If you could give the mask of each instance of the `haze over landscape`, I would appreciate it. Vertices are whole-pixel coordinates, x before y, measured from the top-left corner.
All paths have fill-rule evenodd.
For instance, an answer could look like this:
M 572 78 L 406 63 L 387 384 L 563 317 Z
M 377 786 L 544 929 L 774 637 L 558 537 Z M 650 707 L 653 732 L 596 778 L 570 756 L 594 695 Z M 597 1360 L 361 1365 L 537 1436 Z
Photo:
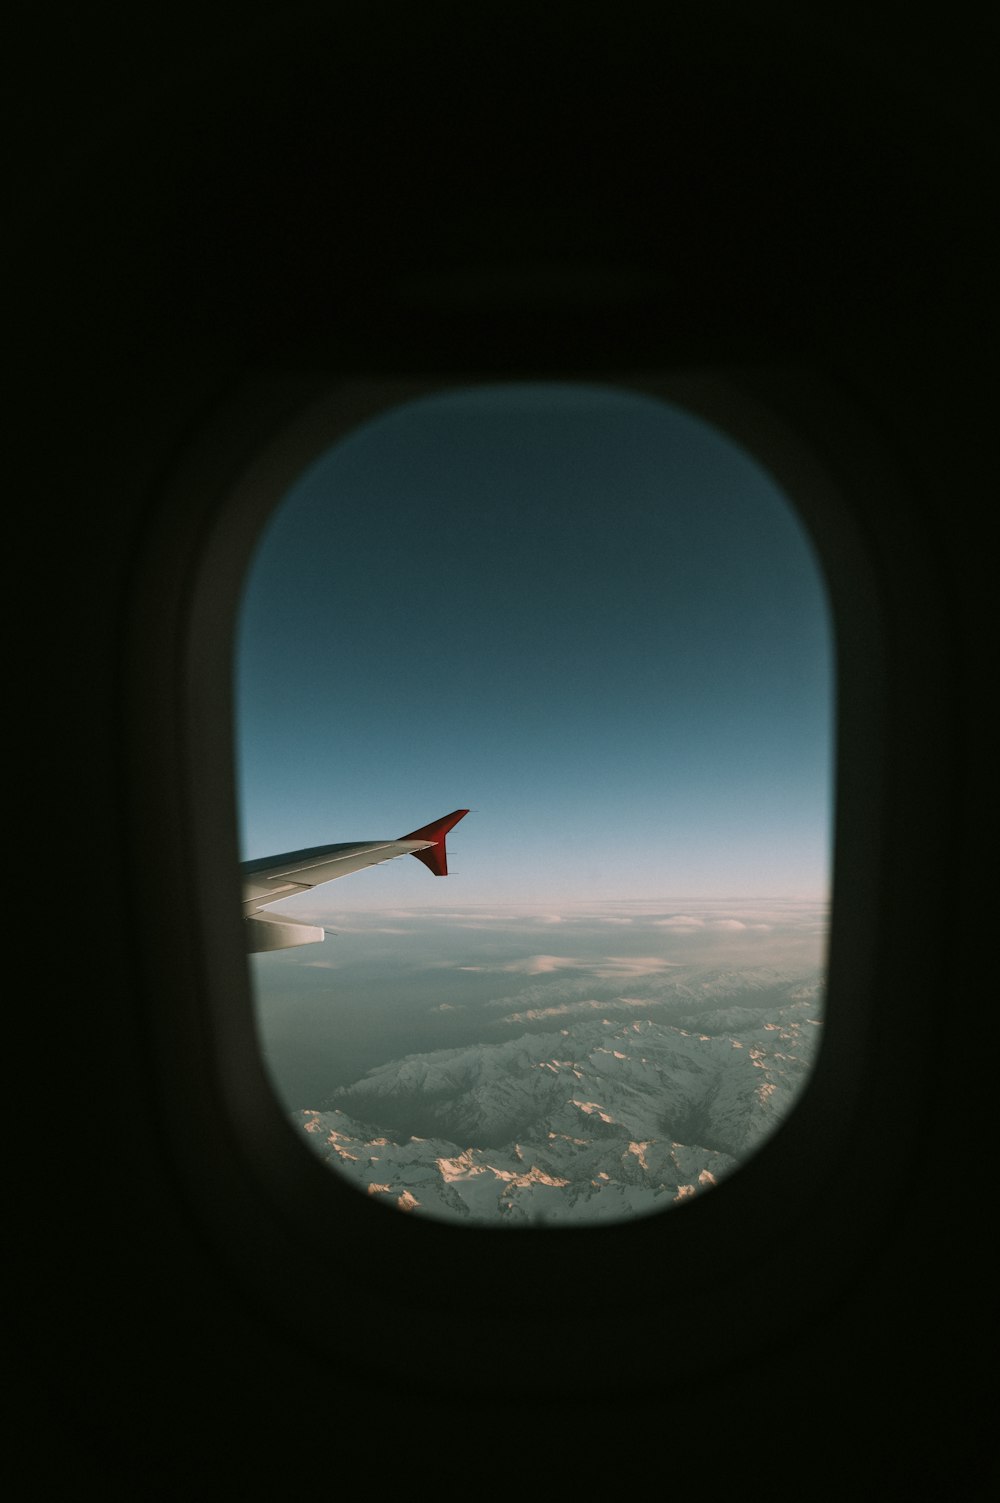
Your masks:
M 496 1225 L 622 1218 L 675 1204 L 710 1188 L 767 1138 L 803 1087 L 821 1032 L 828 907 L 833 641 L 819 568 L 802 525 L 760 464 L 701 420 L 661 402 L 609 387 L 481 387 L 408 404 L 359 429 L 306 470 L 268 525 L 248 579 L 238 647 L 237 736 L 245 858 L 329 842 L 394 837 L 460 805 L 474 811 L 449 835 L 450 877 L 437 880 L 409 856 L 347 877 L 273 909 L 330 926 L 325 943 L 251 958 L 262 1051 L 277 1092 L 312 1147 L 367 1192 L 416 1213 Z

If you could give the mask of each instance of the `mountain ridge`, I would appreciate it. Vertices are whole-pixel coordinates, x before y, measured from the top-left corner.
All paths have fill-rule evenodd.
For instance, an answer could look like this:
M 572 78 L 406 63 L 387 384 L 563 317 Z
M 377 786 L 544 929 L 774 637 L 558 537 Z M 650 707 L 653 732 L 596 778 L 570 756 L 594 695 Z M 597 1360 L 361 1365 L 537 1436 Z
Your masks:
M 416 1213 L 499 1224 L 620 1219 L 661 1208 L 708 1190 L 762 1144 L 794 1105 L 808 1076 L 821 1034 L 820 987 L 800 976 L 785 982 L 787 1001 L 763 1013 L 751 1007 L 706 1008 L 696 1028 L 647 1017 L 579 1021 L 568 1027 L 405 1057 L 379 1067 L 333 1095 L 327 1109 L 303 1108 L 292 1117 L 320 1157 L 366 1192 Z M 722 1000 L 712 987 L 706 1000 Z

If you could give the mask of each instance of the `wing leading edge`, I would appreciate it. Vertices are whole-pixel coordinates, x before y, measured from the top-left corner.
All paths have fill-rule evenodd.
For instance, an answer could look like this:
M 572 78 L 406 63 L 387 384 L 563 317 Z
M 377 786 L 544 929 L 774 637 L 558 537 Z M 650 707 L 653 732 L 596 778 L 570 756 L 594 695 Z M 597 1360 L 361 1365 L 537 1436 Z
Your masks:
M 243 911 L 249 952 L 269 951 L 323 940 L 326 930 L 299 921 L 260 912 L 263 907 L 353 872 L 408 854 L 415 856 L 437 876 L 447 876 L 446 835 L 470 811 L 458 810 L 397 839 L 321 846 L 243 862 Z

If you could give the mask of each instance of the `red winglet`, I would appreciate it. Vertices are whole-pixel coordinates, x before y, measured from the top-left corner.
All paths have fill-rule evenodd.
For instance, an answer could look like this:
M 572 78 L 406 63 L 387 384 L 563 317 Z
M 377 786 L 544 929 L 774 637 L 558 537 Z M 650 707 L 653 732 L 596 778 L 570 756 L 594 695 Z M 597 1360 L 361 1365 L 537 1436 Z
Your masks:
M 447 834 L 470 810 L 462 809 L 398 838 L 405 840 L 425 839 L 434 843 L 425 849 L 410 853 L 421 861 L 437 876 L 447 876 L 447 857 L 445 839 Z

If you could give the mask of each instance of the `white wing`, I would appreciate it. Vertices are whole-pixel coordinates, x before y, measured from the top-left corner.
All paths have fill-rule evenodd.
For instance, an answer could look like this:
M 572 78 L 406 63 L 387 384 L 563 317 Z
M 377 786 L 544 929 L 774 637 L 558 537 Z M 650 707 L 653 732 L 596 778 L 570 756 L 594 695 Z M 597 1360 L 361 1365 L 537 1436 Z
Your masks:
M 247 949 L 252 952 L 283 948 L 323 940 L 324 929 L 259 911 L 266 906 L 358 870 L 408 854 L 418 857 L 437 876 L 447 875 L 446 835 L 469 810 L 458 810 L 399 839 L 325 845 L 253 860 L 242 864 L 244 918 L 247 930 Z

